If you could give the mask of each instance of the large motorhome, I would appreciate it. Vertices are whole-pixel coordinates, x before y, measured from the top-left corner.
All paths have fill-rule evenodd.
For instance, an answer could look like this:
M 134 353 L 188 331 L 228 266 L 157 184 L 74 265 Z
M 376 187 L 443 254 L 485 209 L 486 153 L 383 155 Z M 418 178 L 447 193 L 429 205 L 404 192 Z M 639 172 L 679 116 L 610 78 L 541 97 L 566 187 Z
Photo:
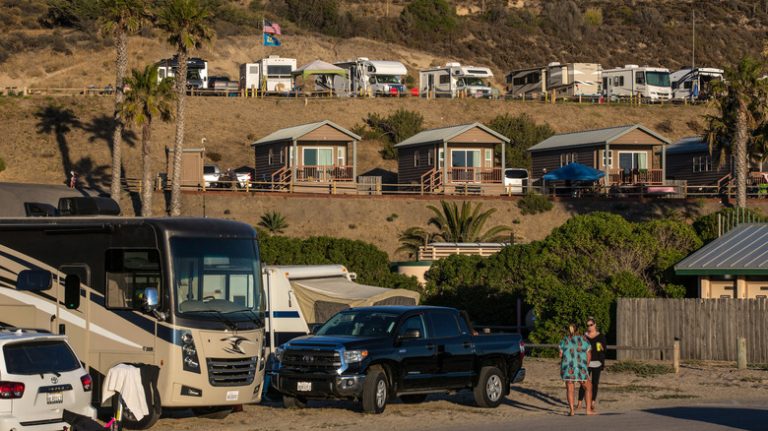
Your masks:
M 395 61 L 370 60 L 364 57 L 335 63 L 335 65 L 348 71 L 347 76 L 339 75 L 334 75 L 334 90 L 336 94 L 350 96 L 395 96 L 403 94 L 406 90 L 402 79 L 407 73 L 407 69 L 402 63 Z
M 489 81 L 494 77 L 492 72 L 488 67 L 466 66 L 453 62 L 448 62 L 445 66 L 428 69 L 420 71 L 420 94 L 425 97 L 458 97 L 463 94 L 469 97 L 493 97 L 492 88 Z
M 187 87 L 195 89 L 208 89 L 208 62 L 200 58 L 191 58 L 187 60 Z M 173 58 L 162 60 L 156 64 L 158 72 L 158 80 L 161 81 L 166 78 L 170 78 L 175 77 L 178 66 L 178 59 L 175 55 Z
M 645 66 L 641 67 L 637 65 L 625 65 L 625 67 L 606 70 L 602 71 L 603 91 L 604 95 L 610 98 L 639 97 L 655 101 L 671 99 L 671 93 L 670 74 L 668 69 Z
M 256 62 L 243 64 L 240 65 L 240 89 L 250 91 L 268 94 L 274 94 L 289 93 L 292 88 L 292 72 L 297 68 L 297 61 L 293 58 L 284 58 L 276 55 L 272 55 Z
M 550 93 L 554 91 L 557 97 L 598 96 L 601 91 L 601 81 L 602 69 L 600 64 L 590 63 L 572 63 L 562 64 L 555 62 L 549 64 L 547 68 L 547 89 Z
M 260 401 L 265 363 L 265 334 L 263 312 L 265 305 L 256 232 L 251 226 L 233 221 L 196 218 L 45 217 L 0 219 L 0 304 L 3 324 L 14 327 L 37 328 L 68 335 L 77 354 L 94 377 L 95 394 L 101 394 L 100 386 L 109 369 L 119 363 L 142 363 L 160 366 L 157 391 L 149 408 L 151 414 L 138 425 L 145 428 L 159 417 L 162 407 L 185 407 L 202 414 L 234 405 Z
M 537 67 L 535 68 L 521 69 L 510 72 L 506 77 L 506 84 L 507 96 L 515 98 L 540 98 L 547 91 L 546 82 L 547 67 Z
M 724 73 L 723 69 L 696 67 L 698 68 L 685 67 L 670 75 L 672 94 L 673 99 L 678 100 L 690 99 L 695 100 L 704 100 L 708 99 L 711 91 L 710 85 L 713 81 L 722 80 Z

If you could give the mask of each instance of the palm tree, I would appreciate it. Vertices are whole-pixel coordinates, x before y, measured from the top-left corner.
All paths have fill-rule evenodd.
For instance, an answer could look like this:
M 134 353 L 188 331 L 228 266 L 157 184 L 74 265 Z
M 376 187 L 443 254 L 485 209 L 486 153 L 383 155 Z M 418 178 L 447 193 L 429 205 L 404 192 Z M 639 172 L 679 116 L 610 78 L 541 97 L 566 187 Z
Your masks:
M 735 68 L 726 70 L 724 82 L 715 83 L 713 90 L 713 103 L 719 111 L 718 115 L 706 115 L 707 127 L 705 134 L 711 152 L 722 166 L 727 157 L 732 157 L 735 171 L 737 195 L 736 206 L 746 208 L 747 179 L 750 158 L 757 152 L 764 142 L 763 136 L 768 108 L 768 81 L 761 79 L 764 74 L 764 63 L 746 56 Z
M 212 3 L 204 0 L 164 0 L 158 5 L 157 16 L 157 26 L 167 34 L 167 41 L 177 49 L 176 57 L 178 67 L 175 73 L 176 103 L 176 133 L 175 138 L 170 213 L 173 217 L 181 214 L 181 159 L 184 143 L 185 101 L 186 92 L 187 62 L 190 52 L 211 41 L 215 33 L 211 25 L 214 14 Z
M 258 224 L 258 226 L 262 227 L 272 234 L 282 234 L 288 226 L 286 222 L 285 217 L 277 211 L 273 211 L 262 215 Z
M 417 257 L 420 248 L 429 244 L 434 241 L 437 233 L 428 231 L 420 227 L 411 227 L 400 233 L 399 238 L 401 245 L 396 251 L 398 253 L 402 252 L 407 253 L 409 257 Z
M 151 164 L 151 136 L 153 121 L 158 117 L 163 121 L 170 121 L 173 117 L 173 101 L 175 96 L 173 90 L 173 82 L 169 80 L 158 81 L 157 68 L 152 65 L 147 65 L 144 70 L 133 69 L 130 77 L 124 80 L 130 89 L 126 94 L 125 99 L 120 108 L 120 112 L 125 121 L 141 127 L 142 157 L 141 216 L 151 216 L 152 210 L 153 179 L 154 175 Z
M 463 202 L 460 210 L 455 202 L 441 201 L 441 210 L 430 204 L 427 208 L 433 211 L 434 216 L 430 218 L 428 223 L 438 230 L 436 237 L 448 242 L 487 242 L 508 239 L 505 233 L 513 231 L 510 227 L 501 225 L 493 227 L 482 233 L 484 226 L 488 219 L 497 210 L 493 209 L 481 212 L 482 204 L 478 203 L 475 207 L 468 201 Z
M 110 192 L 114 199 L 119 200 L 121 175 L 122 155 L 122 142 L 123 124 L 120 114 L 120 107 L 124 99 L 124 81 L 128 67 L 127 44 L 128 36 L 137 32 L 147 19 L 147 4 L 145 0 L 99 0 L 98 7 L 100 18 L 101 32 L 114 38 L 116 53 L 116 71 L 115 94 L 114 127 L 112 139 L 112 174 Z

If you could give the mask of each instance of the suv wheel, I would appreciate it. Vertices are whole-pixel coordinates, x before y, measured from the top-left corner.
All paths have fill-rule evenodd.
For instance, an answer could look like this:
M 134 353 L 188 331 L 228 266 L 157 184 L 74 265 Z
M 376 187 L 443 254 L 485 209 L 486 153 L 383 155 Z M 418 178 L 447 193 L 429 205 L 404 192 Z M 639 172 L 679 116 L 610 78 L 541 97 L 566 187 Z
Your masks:
M 366 375 L 365 381 L 363 387 L 362 400 L 362 408 L 365 413 L 381 414 L 385 409 L 389 394 L 388 391 L 388 385 L 386 373 L 381 367 L 374 366 L 369 369 Z
M 487 366 L 481 369 L 477 385 L 473 388 L 475 402 L 478 406 L 486 408 L 494 408 L 500 405 L 504 397 L 505 391 L 504 385 L 505 379 L 501 371 L 497 367 Z
M 294 397 L 286 395 L 283 395 L 283 404 L 285 408 L 292 409 L 304 409 L 307 405 L 307 400 L 302 397 Z

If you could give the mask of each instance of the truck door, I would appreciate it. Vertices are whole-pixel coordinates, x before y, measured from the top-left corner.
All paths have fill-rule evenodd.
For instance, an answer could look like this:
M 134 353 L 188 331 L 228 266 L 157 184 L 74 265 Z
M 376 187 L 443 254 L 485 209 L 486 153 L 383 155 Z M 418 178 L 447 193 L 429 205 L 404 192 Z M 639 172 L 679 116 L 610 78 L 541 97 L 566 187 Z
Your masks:
M 473 364 L 475 351 L 470 334 L 464 332 L 458 322 L 456 313 L 447 311 L 430 311 L 429 316 L 431 323 L 431 336 L 437 350 L 437 366 L 438 370 L 436 378 L 441 382 L 441 387 L 464 387 L 471 384 L 473 373 Z
M 418 314 L 405 319 L 398 329 L 397 334 L 397 350 L 402 359 L 401 387 L 406 390 L 422 389 L 434 386 L 434 380 L 437 369 L 437 350 L 427 331 L 427 327 L 423 314 Z M 409 332 L 413 335 L 414 330 L 419 331 L 419 338 L 403 338 Z

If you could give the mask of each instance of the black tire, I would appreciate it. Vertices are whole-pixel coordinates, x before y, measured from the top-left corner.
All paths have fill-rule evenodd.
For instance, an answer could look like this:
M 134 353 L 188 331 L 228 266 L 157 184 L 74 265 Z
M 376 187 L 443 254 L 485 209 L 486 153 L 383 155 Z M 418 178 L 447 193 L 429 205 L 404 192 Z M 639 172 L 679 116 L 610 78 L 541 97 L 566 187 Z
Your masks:
M 290 409 L 301 409 L 306 408 L 307 404 L 307 400 L 302 397 L 294 397 L 286 395 L 283 395 L 283 399 L 282 397 L 284 407 Z
M 224 419 L 230 414 L 232 413 L 232 407 L 228 406 L 221 406 L 217 407 L 201 407 L 193 408 L 192 410 L 195 416 L 202 418 L 219 420 Z
M 372 366 L 366 374 L 361 402 L 363 413 L 380 414 L 385 410 L 387 401 L 389 396 L 389 387 L 387 377 L 385 372 L 380 366 Z
M 427 394 L 410 394 L 406 395 L 400 395 L 399 397 L 401 401 L 405 404 L 416 404 L 421 403 L 425 401 L 427 397 Z
M 162 413 L 162 408 L 159 396 L 150 385 L 150 393 L 152 396 L 152 400 L 147 400 L 149 413 L 140 420 L 136 420 L 135 416 L 130 411 L 125 408 L 123 410 L 122 422 L 124 428 L 134 430 L 143 430 L 151 428 L 159 419 Z M 118 396 L 116 395 L 112 397 L 112 412 L 116 411 L 117 409 Z
M 503 400 L 506 391 L 504 386 L 506 380 L 503 374 L 497 367 L 491 366 L 486 366 L 481 369 L 477 384 L 473 389 L 475 402 L 479 407 L 488 408 L 494 408 L 499 406 Z

